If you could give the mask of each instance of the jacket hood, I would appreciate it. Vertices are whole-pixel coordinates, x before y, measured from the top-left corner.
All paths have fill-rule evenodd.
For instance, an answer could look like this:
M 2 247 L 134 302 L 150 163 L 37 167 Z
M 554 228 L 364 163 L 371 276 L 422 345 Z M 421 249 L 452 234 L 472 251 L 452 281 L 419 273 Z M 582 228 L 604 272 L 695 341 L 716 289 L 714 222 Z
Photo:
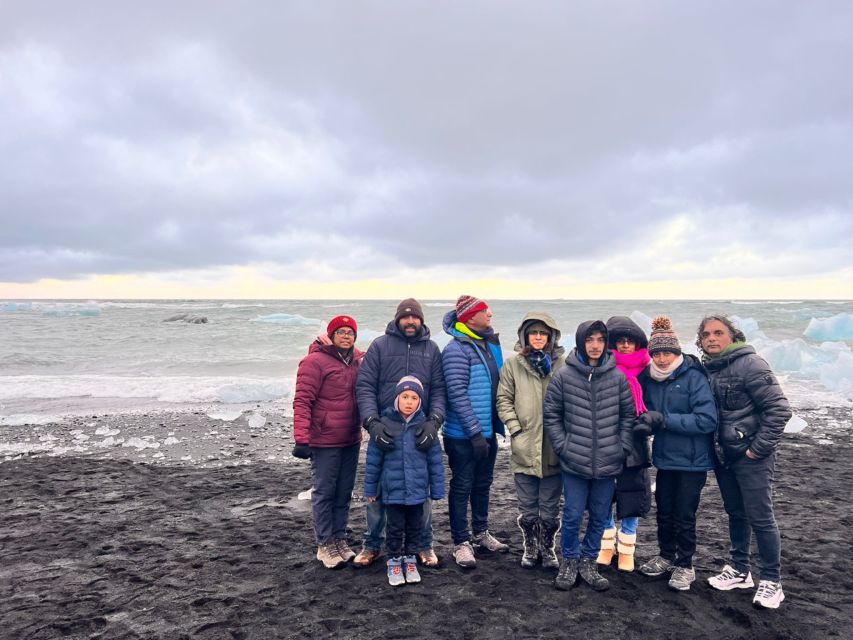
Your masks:
M 616 367 L 616 362 L 612 352 L 606 349 L 605 350 L 596 367 L 591 366 L 580 357 L 578 353 L 578 348 L 573 348 L 566 358 L 566 365 L 578 370 L 585 377 L 595 371 L 597 375 Z
M 334 358 L 339 358 L 338 348 L 333 345 L 324 345 L 314 341 L 309 348 L 309 353 L 316 351 L 322 352 Z M 363 357 L 364 353 L 355 347 L 352 348 L 353 360 L 356 361 Z
M 411 338 L 407 337 L 403 331 L 401 331 L 397 323 L 396 321 L 391 320 L 386 327 L 385 334 L 397 337 L 404 340 L 415 342 L 431 339 L 431 333 L 427 325 L 422 323 L 420 332 Z
M 672 375 L 672 377 L 677 377 L 683 374 L 693 367 L 705 374 L 705 370 L 699 359 L 694 354 L 682 353 L 684 361 Z
M 604 322 L 599 320 L 582 322 L 578 327 L 575 334 L 576 344 L 576 351 L 586 357 L 585 342 L 587 337 L 592 333 L 599 330 L 603 335 L 606 344 L 608 340 L 608 331 Z M 605 348 L 605 355 L 609 352 Z
M 557 323 L 551 315 L 545 312 L 533 311 L 526 314 L 519 325 L 518 332 L 518 340 L 515 345 L 514 349 L 518 352 L 522 351 L 525 345 L 525 338 L 528 327 L 535 323 L 541 323 L 546 325 L 552 332 L 552 337 L 550 341 L 552 355 L 555 359 L 564 354 L 565 350 L 559 343 L 561 336 L 561 332 Z
M 613 316 L 607 320 L 606 326 L 608 333 L 608 348 L 615 349 L 615 338 L 623 336 L 631 338 L 637 343 L 637 349 L 643 349 L 648 348 L 648 339 L 640 326 L 633 321 L 630 317 L 624 316 Z

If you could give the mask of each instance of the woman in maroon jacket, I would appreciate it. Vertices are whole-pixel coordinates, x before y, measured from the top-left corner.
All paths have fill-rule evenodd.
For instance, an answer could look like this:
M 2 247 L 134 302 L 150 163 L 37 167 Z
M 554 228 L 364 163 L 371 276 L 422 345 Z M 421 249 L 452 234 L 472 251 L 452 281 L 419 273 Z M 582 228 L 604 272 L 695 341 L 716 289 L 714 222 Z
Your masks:
M 294 456 L 312 460 L 313 489 L 312 494 L 312 508 L 315 534 L 318 545 L 317 558 L 328 568 L 336 568 L 356 556 L 346 542 L 346 529 L 352 492 L 354 485 L 361 439 L 361 429 L 355 394 L 356 377 L 364 354 L 354 347 L 357 331 L 356 321 L 348 316 L 339 316 L 330 320 L 327 331 L 332 344 L 324 345 L 317 341 L 309 349 L 309 354 L 299 363 L 294 400 Z

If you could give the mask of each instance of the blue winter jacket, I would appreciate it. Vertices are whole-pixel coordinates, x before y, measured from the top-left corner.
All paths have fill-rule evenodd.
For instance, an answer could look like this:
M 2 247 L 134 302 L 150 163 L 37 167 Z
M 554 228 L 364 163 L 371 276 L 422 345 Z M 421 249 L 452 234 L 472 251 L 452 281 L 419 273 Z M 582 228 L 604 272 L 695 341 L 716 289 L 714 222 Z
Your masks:
M 435 500 L 444 498 L 444 471 L 440 441 L 436 439 L 427 452 L 417 451 L 414 433 L 426 419 L 420 408 L 407 425 L 396 409 L 387 409 L 380 418 L 387 430 L 394 435 L 395 447 L 391 452 L 384 452 L 371 440 L 368 445 L 365 467 L 364 497 L 374 497 L 381 493 L 381 501 L 386 504 L 415 505 L 424 503 L 429 497 Z
M 660 412 L 664 417 L 664 424 L 655 434 L 653 444 L 653 465 L 659 469 L 685 471 L 707 471 L 714 468 L 713 435 L 717 427 L 717 413 L 715 401 L 706 372 L 696 357 L 689 354 L 684 354 L 684 361 L 666 381 L 659 382 L 650 377 L 648 368 L 637 377 L 643 387 L 643 398 L 648 409 Z
M 445 347 L 442 353 L 442 364 L 447 392 L 447 413 L 443 431 L 445 437 L 457 439 L 468 439 L 481 432 L 486 439 L 492 438 L 495 433 L 504 435 L 504 426 L 497 416 L 492 376 L 482 347 L 488 348 L 494 357 L 499 371 L 503 363 L 503 357 L 497 334 L 486 340 L 478 341 L 454 328 L 457 321 L 456 311 L 452 310 L 445 315 L 443 325 L 445 332 L 454 338 Z

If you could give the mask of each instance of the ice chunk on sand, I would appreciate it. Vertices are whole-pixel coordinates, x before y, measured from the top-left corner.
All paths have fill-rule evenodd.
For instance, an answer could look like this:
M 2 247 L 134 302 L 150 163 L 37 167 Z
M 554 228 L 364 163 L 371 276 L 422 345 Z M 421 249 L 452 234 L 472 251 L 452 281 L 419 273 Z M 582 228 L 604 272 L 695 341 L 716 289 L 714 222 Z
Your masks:
M 797 415 L 793 415 L 786 425 L 784 429 L 784 433 L 798 433 L 804 430 L 808 425 L 806 421 Z
M 299 493 L 298 492 L 297 499 L 300 500 L 310 500 L 312 495 L 313 489 L 313 487 Z
M 118 435 L 121 431 L 118 429 L 112 429 L 106 426 L 102 426 L 95 430 L 95 435 L 110 436 Z
M 233 410 L 226 409 L 209 413 L 205 414 L 212 419 L 219 420 L 226 422 L 230 422 L 236 420 L 242 415 L 243 411 L 239 409 Z
M 830 341 L 853 340 L 853 314 L 845 313 L 840 313 L 827 318 L 812 318 L 803 334 L 808 338 L 815 341 Z
M 132 437 L 125 441 L 122 446 L 127 447 L 133 447 L 142 450 L 148 448 L 159 448 L 160 444 L 156 442 L 148 441 L 138 437 Z
M 253 413 L 248 419 L 248 426 L 253 429 L 260 428 L 264 426 L 266 422 L 266 418 L 261 414 L 257 413 Z
M 174 437 L 168 437 L 161 443 L 165 446 L 170 446 L 175 444 L 179 444 L 180 440 Z

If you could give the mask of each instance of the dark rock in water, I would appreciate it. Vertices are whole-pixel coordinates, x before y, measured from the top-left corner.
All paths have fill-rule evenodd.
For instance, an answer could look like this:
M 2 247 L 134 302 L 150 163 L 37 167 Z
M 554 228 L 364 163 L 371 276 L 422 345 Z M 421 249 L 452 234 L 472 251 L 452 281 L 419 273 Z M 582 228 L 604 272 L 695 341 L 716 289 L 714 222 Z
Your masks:
M 163 322 L 184 322 L 194 324 L 205 324 L 209 322 L 206 316 L 195 315 L 186 313 L 177 314 L 163 320 Z

